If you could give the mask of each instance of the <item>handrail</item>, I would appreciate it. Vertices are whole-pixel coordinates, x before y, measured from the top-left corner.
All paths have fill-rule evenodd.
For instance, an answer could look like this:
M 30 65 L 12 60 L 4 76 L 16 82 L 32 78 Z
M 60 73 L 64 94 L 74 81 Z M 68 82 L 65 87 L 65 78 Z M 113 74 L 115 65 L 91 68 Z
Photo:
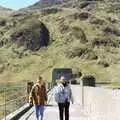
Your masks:
M 16 120 L 16 117 L 18 118 L 19 117 L 24 114 L 27 111 L 31 108 L 31 106 L 27 104 L 27 105 L 25 105 L 28 101 L 27 101 L 27 96 L 28 94 L 27 93 L 28 91 L 27 91 L 27 87 L 26 86 L 25 87 L 19 87 L 19 88 L 24 88 L 22 89 L 23 92 L 23 89 L 25 90 L 25 93 L 26 93 L 25 96 L 24 95 L 19 97 L 15 97 L 14 99 L 8 100 L 6 99 L 6 95 L 4 99 L 4 103 L 3 104 L 0 104 L 0 107 L 2 109 L 5 111 L 3 113 L 4 113 L 4 117 L 3 120 L 14 120 L 15 117 L 15 120 Z M 8 114 L 8 112 L 7 111 L 8 111 L 7 106 L 10 107 L 10 105 L 14 104 L 13 105 L 15 104 L 16 105 L 16 108 L 15 107 L 13 111 L 15 111 L 16 110 L 16 112 L 14 112 L 14 114 L 12 114 L 12 117 L 11 114 Z M 19 102 L 20 100 L 23 100 L 23 98 L 25 98 L 25 100 L 23 101 L 23 103 L 20 104 L 25 105 L 25 107 L 18 109 L 18 106 L 16 104 L 17 104 L 17 102 Z M 52 87 L 52 83 L 48 83 L 48 85 L 47 85 L 47 92 L 49 92 Z M 18 89 L 18 87 L 12 88 L 13 91 L 14 91 L 13 89 Z M 4 92 L 7 92 L 9 90 L 7 89 L 7 91 L 4 90 Z M 18 110 L 16 110 L 17 108 Z M 14 96 L 15 94 L 13 95 Z M 6 118 L 8 118 L 6 119 Z M 18 91 L 19 92 L 19 91 Z M 17 94 L 16 94 L 17 95 Z M 10 108 L 9 108 L 10 109 Z M 8 115 L 7 114 L 8 114 Z M 9 117 L 10 117 L 10 118 Z M 1 119 L 1 118 L 0 118 Z M 9 118 L 9 119 L 8 119 Z M 13 118 L 13 119 L 12 118 Z
M 0 119 L 1 119 L 11 112 L 16 111 L 14 110 L 18 109 L 19 105 L 18 107 L 17 103 L 20 103 L 20 106 L 24 104 L 26 100 L 25 101 L 26 97 L 26 85 L 22 84 L 23 85 L 19 84 L 21 85 L 15 84 L 17 85 L 8 84 L 10 85 L 0 85 L 1 86 L 0 88 L 0 92 L 1 96 L 0 97 L 1 97 L 0 110 Z M 22 101 L 21 103 L 19 102 Z M 24 102 L 23 100 L 24 98 Z M 20 95 L 22 96 L 19 96 Z
M 14 101 L 19 100 L 26 97 L 27 96 L 22 96 L 18 97 L 18 98 L 7 101 L 6 101 L 6 105 L 9 104 L 11 104 L 11 102 L 16 102 Z M 4 106 L 5 104 L 5 103 L 1 104 L 0 105 L 0 106 Z

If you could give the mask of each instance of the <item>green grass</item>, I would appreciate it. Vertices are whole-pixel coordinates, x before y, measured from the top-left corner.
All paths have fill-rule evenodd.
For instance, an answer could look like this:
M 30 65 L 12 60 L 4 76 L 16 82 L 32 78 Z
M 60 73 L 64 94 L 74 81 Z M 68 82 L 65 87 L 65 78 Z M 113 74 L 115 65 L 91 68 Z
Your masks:
M 73 72 L 75 73 L 79 71 L 84 75 L 93 75 L 96 79 L 96 83 L 106 83 L 104 82 L 110 83 L 104 87 L 113 88 L 120 88 L 120 76 L 119 72 L 120 68 L 120 49 L 109 45 L 105 46 L 98 45 L 92 46 L 92 42 L 93 42 L 95 38 L 104 38 L 105 41 L 109 37 L 115 43 L 119 44 L 120 37 L 116 36 L 112 34 L 107 34 L 103 32 L 104 25 L 99 25 L 91 24 L 90 21 L 92 19 L 100 19 L 105 21 L 106 25 L 113 26 L 111 25 L 120 26 L 120 22 L 113 23 L 113 24 L 108 21 L 108 17 L 119 19 L 118 15 L 115 13 L 107 13 L 107 9 L 105 7 L 104 11 L 97 5 L 94 9 L 90 11 L 91 17 L 84 21 L 78 19 L 74 19 L 76 13 L 84 12 L 84 10 L 79 11 L 74 9 L 73 10 L 65 9 L 61 11 L 58 11 L 53 14 L 52 11 L 47 14 L 42 14 L 40 10 L 34 11 L 24 17 L 15 18 L 11 18 L 7 16 L 1 14 L 2 18 L 0 19 L 4 19 L 10 22 L 16 21 L 18 25 L 10 27 L 3 26 L 5 27 L 0 27 L 0 32 L 4 32 L 1 38 L 4 41 L 5 45 L 0 48 L 0 85 L 1 83 L 0 90 L 0 100 L 3 104 L 4 100 L 4 87 L 3 82 L 10 89 L 14 87 L 7 85 L 10 83 L 15 84 L 19 84 L 23 83 L 24 85 L 29 81 L 36 82 L 38 75 L 42 76 L 46 82 L 50 82 L 52 79 L 52 70 L 55 68 L 72 68 Z M 43 47 L 39 50 L 34 52 L 30 50 L 25 51 L 23 46 L 18 48 L 16 44 L 9 42 L 10 36 L 15 33 L 25 29 L 30 29 L 34 35 L 38 35 L 41 28 L 43 22 L 50 32 L 50 45 L 46 48 Z M 8 110 L 8 113 L 12 112 L 17 105 L 13 102 L 7 106 Z M 99 60 L 107 62 L 110 66 L 105 68 L 103 65 L 97 64 Z M 22 96 L 22 93 L 17 90 L 20 90 L 15 88 L 13 89 Z M 7 92 L 8 97 L 13 92 Z M 0 107 L 0 111 L 4 111 L 4 108 Z M 3 116 L 3 112 L 0 112 L 0 117 Z
M 8 81 L 12 82 L 29 81 L 36 81 L 37 75 L 42 75 L 46 81 L 51 81 L 52 77 L 52 71 L 54 68 L 69 67 L 73 68 L 73 70 L 78 68 L 84 74 L 91 74 L 96 77 L 97 82 L 120 82 L 119 80 L 120 76 L 119 72 L 120 64 L 119 66 L 120 61 L 119 48 L 115 48 L 110 46 L 93 46 L 91 45 L 93 41 L 96 37 L 100 38 L 105 36 L 105 34 L 101 28 L 105 26 L 100 26 L 92 24 L 90 22 L 91 17 L 84 21 L 80 21 L 79 19 L 74 19 L 75 12 L 76 13 L 84 12 L 84 10 L 81 11 L 77 10 L 65 10 L 59 11 L 54 14 L 51 13 L 43 15 L 38 9 L 37 12 L 33 12 L 27 15 L 23 18 L 13 18 L 9 20 L 16 20 L 18 25 L 9 29 L 5 28 L 1 29 L 0 30 L 5 30 L 4 38 L 6 38 L 9 40 L 11 34 L 13 34 L 17 31 L 33 28 L 33 32 L 37 35 L 37 33 L 40 29 L 42 21 L 46 25 L 50 32 L 50 45 L 46 48 L 42 48 L 38 51 L 34 52 L 30 51 L 24 51 L 23 47 L 18 48 L 14 45 L 9 44 L 9 42 L 2 48 L 0 48 L 0 83 L 7 83 Z M 111 25 L 107 19 L 106 13 L 109 17 L 111 15 L 104 11 L 99 11 L 96 6 L 91 12 L 92 17 L 104 19 L 107 24 Z M 105 68 L 97 64 L 97 59 L 92 59 L 95 55 L 103 61 L 107 61 L 110 65 L 109 67 Z M 113 41 L 120 41 L 119 37 L 112 35 L 110 35 Z M 81 49 L 87 49 L 87 53 L 83 54 L 79 56 Z M 67 56 L 66 54 L 74 54 L 74 57 Z M 63 29 L 67 27 L 67 31 Z

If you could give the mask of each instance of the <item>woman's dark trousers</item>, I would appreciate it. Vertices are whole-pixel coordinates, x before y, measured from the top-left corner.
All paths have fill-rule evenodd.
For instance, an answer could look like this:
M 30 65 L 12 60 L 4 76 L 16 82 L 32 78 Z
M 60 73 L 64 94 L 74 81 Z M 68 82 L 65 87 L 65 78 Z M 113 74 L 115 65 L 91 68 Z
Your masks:
M 65 105 L 65 120 L 69 120 L 69 110 L 70 102 L 66 102 Z
M 69 119 L 69 109 L 70 103 L 68 102 L 64 103 L 58 103 L 59 109 L 59 114 L 60 120 L 64 120 L 63 117 L 64 111 L 65 109 L 65 120 L 70 120 Z

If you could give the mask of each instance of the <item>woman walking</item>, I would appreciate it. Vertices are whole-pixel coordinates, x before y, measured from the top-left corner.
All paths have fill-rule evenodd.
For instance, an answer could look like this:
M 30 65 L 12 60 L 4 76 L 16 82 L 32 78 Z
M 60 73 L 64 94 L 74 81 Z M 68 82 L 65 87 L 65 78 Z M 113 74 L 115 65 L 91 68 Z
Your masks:
M 34 104 L 35 107 L 36 117 L 37 120 L 43 120 L 44 110 L 44 106 L 46 105 L 47 101 L 47 94 L 44 80 L 43 79 L 41 76 L 39 76 L 35 85 L 33 86 L 31 91 L 30 94 L 29 101 L 31 105 L 31 103 Z
M 60 80 L 58 82 L 57 86 L 55 88 L 55 99 L 58 104 L 59 112 L 59 116 L 60 120 L 63 120 L 64 116 L 63 115 L 65 111 L 65 120 L 69 120 L 69 111 L 70 101 L 73 103 L 72 91 L 71 90 L 70 86 L 69 86 L 67 81 L 64 80 L 66 79 L 62 76 Z

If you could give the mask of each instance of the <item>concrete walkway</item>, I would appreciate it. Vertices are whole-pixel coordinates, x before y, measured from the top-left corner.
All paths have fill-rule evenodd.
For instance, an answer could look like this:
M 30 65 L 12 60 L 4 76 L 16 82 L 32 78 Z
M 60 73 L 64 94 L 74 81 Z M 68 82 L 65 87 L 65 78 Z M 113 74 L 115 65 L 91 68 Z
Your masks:
M 84 87 L 84 96 L 82 96 L 82 92 L 83 93 L 81 88 L 80 85 L 73 85 L 71 86 L 72 90 L 74 99 L 74 104 L 71 104 L 70 107 L 70 120 L 120 120 L 120 90 L 116 90 L 108 89 L 97 87 Z M 59 120 L 59 116 L 58 107 L 54 99 L 54 96 L 51 94 L 54 92 L 50 91 L 48 95 L 49 101 L 49 106 L 46 106 L 44 116 L 44 120 Z M 23 116 L 18 120 L 36 120 L 35 116 L 34 107 L 33 107 Z M 83 110 L 81 106 L 82 104 L 82 99 L 84 102 L 84 108 Z M 81 98 L 83 97 L 84 99 Z
M 57 104 L 55 102 L 54 98 L 52 94 L 54 93 L 50 92 L 48 96 L 48 97 L 50 101 L 49 100 L 49 105 L 45 107 L 44 118 L 44 120 L 59 120 L 59 113 Z M 82 109 L 80 105 L 78 103 L 74 102 L 74 104 L 71 104 L 70 107 L 70 120 L 90 120 L 89 117 L 89 115 L 83 110 Z M 36 120 L 35 116 L 34 107 L 32 108 L 23 116 L 18 120 Z M 77 94 L 79 94 L 78 91 Z
M 90 120 L 87 114 L 86 114 L 81 110 L 79 106 L 74 104 L 75 105 L 71 105 L 70 110 L 70 120 Z M 51 106 L 50 108 L 50 106 L 46 108 L 45 111 L 44 116 L 44 120 L 59 120 L 59 115 L 58 117 L 59 112 L 58 114 L 58 110 L 57 106 Z M 30 112 L 25 115 L 26 116 L 21 117 L 21 119 L 19 120 L 36 120 L 35 115 L 34 108 L 33 108 L 29 111 Z

